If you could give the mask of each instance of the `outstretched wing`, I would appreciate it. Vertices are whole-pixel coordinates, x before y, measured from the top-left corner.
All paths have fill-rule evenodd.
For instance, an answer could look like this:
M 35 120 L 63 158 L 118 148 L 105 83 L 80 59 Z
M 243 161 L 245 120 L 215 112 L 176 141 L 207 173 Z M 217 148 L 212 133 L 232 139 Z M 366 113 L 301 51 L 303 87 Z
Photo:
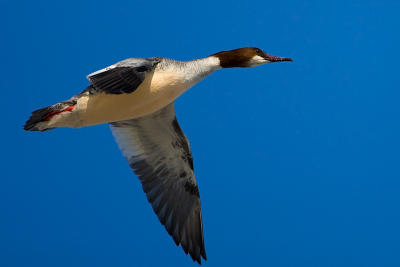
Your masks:
M 174 240 L 177 245 L 181 245 L 186 254 L 190 254 L 193 260 L 201 264 L 201 257 L 206 258 L 204 242 L 199 192 L 193 171 L 193 161 L 189 144 L 176 119 L 174 109 L 174 104 L 172 103 L 164 108 L 150 115 L 135 119 L 110 123 L 111 129 L 121 151 L 140 180 L 145 193 L 160 221 Z
M 88 89 L 91 94 L 99 93 L 114 94 L 132 93 L 144 80 L 146 72 L 153 70 L 156 65 L 160 62 L 160 58 L 130 58 L 119 62 L 101 70 L 95 72 L 87 76 L 92 85 Z

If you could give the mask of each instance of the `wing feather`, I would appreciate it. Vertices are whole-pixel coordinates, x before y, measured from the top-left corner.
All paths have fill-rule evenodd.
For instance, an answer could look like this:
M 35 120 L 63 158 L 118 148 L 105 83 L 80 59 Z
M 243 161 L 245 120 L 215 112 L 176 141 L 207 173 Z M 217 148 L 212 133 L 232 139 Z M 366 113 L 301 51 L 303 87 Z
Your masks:
M 153 70 L 156 65 L 160 62 L 160 58 L 130 58 L 93 73 L 87 76 L 88 80 L 91 82 L 92 86 L 89 87 L 89 92 L 92 94 L 100 93 L 113 94 L 133 93 L 144 80 L 147 72 Z
M 111 130 L 121 150 L 135 173 L 141 181 L 143 189 L 157 216 L 177 245 L 181 245 L 185 253 L 189 253 L 193 260 L 201 264 L 201 257 L 206 260 L 201 212 L 200 197 L 199 192 L 193 171 L 193 160 L 189 144 L 175 117 L 173 102 L 161 110 L 148 116 L 135 119 L 111 123 Z

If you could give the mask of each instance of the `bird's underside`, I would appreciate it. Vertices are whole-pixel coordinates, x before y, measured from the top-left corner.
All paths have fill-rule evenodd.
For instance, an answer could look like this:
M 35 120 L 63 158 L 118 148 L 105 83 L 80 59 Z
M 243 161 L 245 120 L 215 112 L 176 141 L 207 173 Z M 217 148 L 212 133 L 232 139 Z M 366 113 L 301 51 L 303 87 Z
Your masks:
M 202 258 L 206 259 L 199 191 L 193 169 L 193 159 L 189 144 L 176 119 L 173 101 L 188 89 L 214 71 L 221 68 L 242 67 L 251 67 L 273 62 L 291 61 L 291 58 L 272 56 L 255 47 L 247 47 L 217 53 L 205 58 L 188 61 L 177 61 L 165 58 L 130 58 L 88 75 L 90 84 L 84 91 L 68 100 L 34 111 L 23 129 L 30 131 L 44 131 L 59 127 L 71 127 L 76 128 L 109 122 L 113 134 L 120 149 L 140 181 L 148 200 L 159 219 L 173 239 L 192 259 L 200 264 Z

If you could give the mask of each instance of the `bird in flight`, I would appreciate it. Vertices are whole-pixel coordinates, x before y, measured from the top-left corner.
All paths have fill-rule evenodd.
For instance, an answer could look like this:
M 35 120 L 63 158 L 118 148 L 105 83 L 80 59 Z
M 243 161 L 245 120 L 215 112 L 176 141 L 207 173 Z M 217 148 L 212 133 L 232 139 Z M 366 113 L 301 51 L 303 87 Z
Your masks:
M 87 76 L 90 84 L 86 89 L 68 100 L 34 111 L 23 128 L 28 131 L 44 131 L 60 127 L 68 127 L 77 128 L 104 123 L 108 123 L 122 153 L 139 179 L 150 203 L 157 216 L 177 245 L 181 245 L 185 253 L 190 255 L 192 259 L 200 264 L 202 258 L 206 261 L 200 200 L 200 196 L 193 169 L 193 158 L 188 140 L 178 124 L 174 108 L 174 100 L 187 90 L 216 70 L 223 68 L 242 67 L 251 67 L 274 62 L 292 61 L 292 58 L 272 56 L 255 47 L 247 47 L 226 51 L 222 51 L 204 58 L 187 61 L 179 61 L 161 57 L 145 58 L 131 58 L 121 61 Z

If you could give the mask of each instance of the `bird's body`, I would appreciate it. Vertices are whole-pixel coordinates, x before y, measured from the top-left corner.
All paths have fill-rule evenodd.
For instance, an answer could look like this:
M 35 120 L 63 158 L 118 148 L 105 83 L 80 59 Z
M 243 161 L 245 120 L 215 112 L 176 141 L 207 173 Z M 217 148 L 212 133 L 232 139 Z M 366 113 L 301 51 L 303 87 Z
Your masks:
M 110 122 L 111 129 L 122 152 L 139 178 L 149 201 L 160 220 L 177 245 L 181 244 L 185 252 L 190 254 L 192 259 L 200 263 L 202 257 L 206 260 L 201 214 L 199 192 L 193 171 L 193 160 L 189 144 L 176 119 L 173 102 L 179 96 L 198 82 L 217 69 L 231 67 L 249 67 L 277 61 L 291 61 L 291 59 L 271 56 L 256 48 L 242 48 L 229 51 L 224 51 L 205 58 L 188 61 L 180 61 L 164 58 L 130 58 L 93 73 L 87 77 L 91 83 L 84 91 L 68 100 L 33 112 L 31 117 L 24 126 L 24 130 L 43 131 L 59 127 L 71 127 L 76 128 Z
M 71 127 L 75 128 L 136 118 L 148 115 L 162 108 L 171 103 L 184 92 L 218 68 L 220 68 L 218 58 L 209 57 L 208 58 L 184 62 L 163 58 L 149 59 L 157 62 L 153 69 L 147 71 L 144 79 L 139 86 L 129 93 L 110 93 L 106 91 L 95 93 L 91 93 L 91 86 L 86 90 L 73 98 L 76 102 L 73 109 L 68 113 L 64 113 L 54 117 L 38 126 L 47 128 L 60 127 Z M 115 65 L 122 64 L 118 63 L 107 68 L 94 73 L 88 76 L 89 80 L 92 75 L 100 74 L 114 68 L 119 68 Z M 144 59 L 128 59 L 126 63 L 133 63 L 138 60 Z

